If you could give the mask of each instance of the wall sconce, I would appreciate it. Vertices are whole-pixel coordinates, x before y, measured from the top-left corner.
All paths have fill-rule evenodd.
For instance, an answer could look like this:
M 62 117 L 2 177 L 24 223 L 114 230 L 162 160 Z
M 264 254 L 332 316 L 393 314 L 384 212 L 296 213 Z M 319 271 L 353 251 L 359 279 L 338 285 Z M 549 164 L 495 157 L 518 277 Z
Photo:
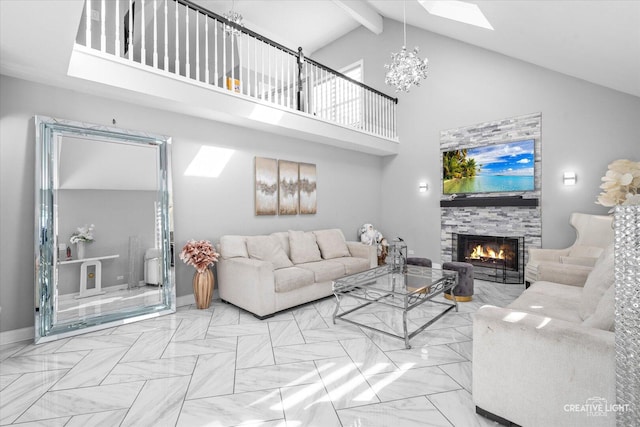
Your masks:
M 563 177 L 563 182 L 564 186 L 575 185 L 577 180 L 576 173 L 574 172 L 564 172 Z
M 423 193 L 428 191 L 428 184 L 426 182 L 422 182 L 420 183 L 419 184 L 419 192 Z

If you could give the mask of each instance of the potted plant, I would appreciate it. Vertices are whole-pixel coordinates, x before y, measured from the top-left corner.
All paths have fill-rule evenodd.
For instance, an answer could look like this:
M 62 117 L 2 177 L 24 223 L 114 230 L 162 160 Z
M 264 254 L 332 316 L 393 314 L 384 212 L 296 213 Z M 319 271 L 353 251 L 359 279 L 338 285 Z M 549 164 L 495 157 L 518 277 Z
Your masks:
M 185 245 L 180 253 L 179 258 L 188 265 L 194 266 L 196 269 L 193 280 L 193 288 L 197 309 L 204 309 L 209 308 L 214 286 L 214 277 L 212 272 L 208 267 L 218 261 L 219 254 L 214 249 L 211 243 L 205 240 L 190 240 Z

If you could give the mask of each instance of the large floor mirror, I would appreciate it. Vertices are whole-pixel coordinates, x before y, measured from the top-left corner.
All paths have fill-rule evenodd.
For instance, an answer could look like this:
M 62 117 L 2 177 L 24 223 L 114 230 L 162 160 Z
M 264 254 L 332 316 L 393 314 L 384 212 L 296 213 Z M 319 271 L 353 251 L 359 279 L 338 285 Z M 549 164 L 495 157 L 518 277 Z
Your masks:
M 175 296 L 170 152 L 171 141 L 169 137 L 53 118 L 36 116 L 34 120 L 36 129 L 35 304 L 35 342 L 39 343 L 175 312 Z

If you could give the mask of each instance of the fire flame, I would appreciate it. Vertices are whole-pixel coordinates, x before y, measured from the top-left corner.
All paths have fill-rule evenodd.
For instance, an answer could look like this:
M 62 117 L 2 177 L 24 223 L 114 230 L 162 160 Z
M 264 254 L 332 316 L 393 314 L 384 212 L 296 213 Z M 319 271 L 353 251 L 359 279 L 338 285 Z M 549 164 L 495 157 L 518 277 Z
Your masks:
M 493 249 L 489 248 L 485 248 L 481 245 L 477 245 L 472 252 L 468 258 L 475 259 L 489 258 L 498 259 L 505 259 L 504 251 L 501 248 L 497 254 Z

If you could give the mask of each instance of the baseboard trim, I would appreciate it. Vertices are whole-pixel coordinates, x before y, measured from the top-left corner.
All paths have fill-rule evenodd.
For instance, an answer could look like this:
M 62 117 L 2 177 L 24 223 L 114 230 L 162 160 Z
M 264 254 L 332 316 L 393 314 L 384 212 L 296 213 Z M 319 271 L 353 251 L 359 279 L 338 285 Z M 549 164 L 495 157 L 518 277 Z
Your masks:
M 33 340 L 35 336 L 35 330 L 33 326 L 24 328 L 0 332 L 0 345 L 8 344 L 28 340 Z
M 492 413 L 485 410 L 477 406 L 476 407 L 476 413 L 490 420 L 498 423 L 504 426 L 509 427 L 521 427 L 521 426 L 512 422 Z
M 176 307 L 179 307 L 191 305 L 195 304 L 195 298 L 193 294 L 187 294 L 189 295 L 184 295 L 176 298 Z

